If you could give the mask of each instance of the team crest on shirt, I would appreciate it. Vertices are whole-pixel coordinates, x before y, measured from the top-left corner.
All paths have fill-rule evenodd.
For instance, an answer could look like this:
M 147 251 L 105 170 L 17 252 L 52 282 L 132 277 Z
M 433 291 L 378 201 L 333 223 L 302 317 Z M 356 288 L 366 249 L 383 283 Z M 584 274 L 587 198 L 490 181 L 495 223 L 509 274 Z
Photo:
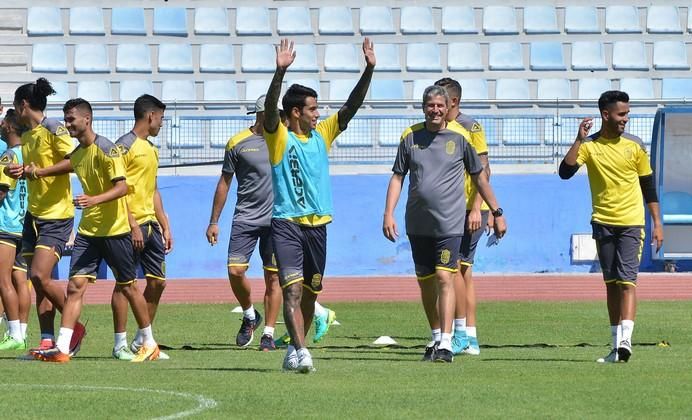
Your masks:
M 111 157 L 117 157 L 121 156 L 120 150 L 119 150 L 118 146 L 113 146 L 109 151 L 108 155 Z
M 60 136 L 66 135 L 69 134 L 69 133 L 65 126 L 59 125 L 61 126 L 58 126 L 55 132 L 55 135 Z
M 445 146 L 446 153 L 449 155 L 453 155 L 455 151 L 456 147 L 456 145 L 454 141 L 451 140 L 447 142 Z
M 627 160 L 631 160 L 633 157 L 633 152 L 632 148 L 628 148 L 630 147 L 624 149 L 624 155 Z
M 448 264 L 450 260 L 451 254 L 449 250 L 447 249 L 443 249 L 440 256 L 440 260 L 442 264 Z
M 3 155 L 0 159 L 0 164 L 4 164 L 5 165 L 11 163 L 11 160 L 9 155 Z
M 481 126 L 478 122 L 474 122 L 474 123 L 471 128 L 471 130 L 472 132 L 476 132 L 481 131 Z
M 319 287 L 321 283 L 322 279 L 322 275 L 320 274 L 314 274 L 311 280 L 311 285 L 313 289 L 315 289 Z

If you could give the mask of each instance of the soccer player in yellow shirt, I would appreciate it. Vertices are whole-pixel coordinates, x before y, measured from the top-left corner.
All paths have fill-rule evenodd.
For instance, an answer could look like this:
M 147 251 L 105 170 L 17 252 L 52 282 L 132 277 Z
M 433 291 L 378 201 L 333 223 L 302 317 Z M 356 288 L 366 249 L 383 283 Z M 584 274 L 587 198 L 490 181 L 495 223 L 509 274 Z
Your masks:
M 629 96 L 623 91 L 605 91 L 599 99 L 598 104 L 602 122 L 601 129 L 592 135 L 588 135 L 594 120 L 586 117 L 580 124 L 576 139 L 561 163 L 558 173 L 562 179 L 569 179 L 576 173 L 581 165 L 586 165 L 592 198 L 592 215 L 591 222 L 606 289 L 607 304 L 611 328 L 612 348 L 610 353 L 597 361 L 601 363 L 627 362 L 632 355 L 632 336 L 637 305 L 636 288 L 641 255 L 644 244 L 645 211 L 642 203 L 646 203 L 653 221 L 652 241 L 659 250 L 663 241 L 663 231 L 654 177 L 647 152 L 641 139 L 624 131 L 630 113 Z

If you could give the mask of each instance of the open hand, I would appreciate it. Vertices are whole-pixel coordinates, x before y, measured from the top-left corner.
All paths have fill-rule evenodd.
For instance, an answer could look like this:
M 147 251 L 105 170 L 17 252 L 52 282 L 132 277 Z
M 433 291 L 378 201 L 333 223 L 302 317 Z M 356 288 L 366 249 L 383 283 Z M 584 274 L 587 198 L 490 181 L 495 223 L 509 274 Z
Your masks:
M 284 70 L 288 68 L 294 61 L 296 56 L 296 52 L 294 48 L 294 42 L 287 39 L 282 39 L 279 44 L 276 48 L 276 63 L 277 67 Z
M 588 135 L 593 125 L 593 118 L 584 118 L 581 122 L 579 126 L 577 138 L 580 141 L 584 141 Z
M 370 39 L 366 37 L 363 42 L 362 48 L 367 66 L 372 67 L 376 66 L 376 58 L 375 54 L 374 45 Z

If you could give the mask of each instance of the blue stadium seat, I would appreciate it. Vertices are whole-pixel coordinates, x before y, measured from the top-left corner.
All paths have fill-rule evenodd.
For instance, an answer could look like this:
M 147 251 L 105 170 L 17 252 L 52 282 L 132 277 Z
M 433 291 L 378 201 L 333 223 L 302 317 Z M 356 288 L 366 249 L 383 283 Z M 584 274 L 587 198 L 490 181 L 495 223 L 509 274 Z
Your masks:
M 404 85 L 402 79 L 374 79 L 371 84 L 370 88 L 371 98 L 373 100 L 401 100 L 405 99 L 404 90 Z
M 329 100 L 345 101 L 346 100 L 357 83 L 358 79 L 333 79 L 329 81 Z
M 276 67 L 275 56 L 276 58 L 275 47 L 271 44 L 243 44 L 241 52 L 241 67 L 243 72 L 274 72 Z
M 393 71 L 397 72 L 401 71 L 399 45 L 397 44 L 376 44 L 375 48 L 377 55 L 377 66 L 375 67 L 375 71 Z
M 48 97 L 48 102 L 55 102 L 60 103 L 61 108 L 63 103 L 72 98 L 70 91 L 68 82 L 62 81 L 51 81 L 51 84 L 56 93 Z
M 187 36 L 187 13 L 185 8 L 173 7 L 158 7 L 154 9 L 153 35 Z
M 577 41 L 572 43 L 572 70 L 607 70 L 604 51 L 602 43 L 598 41 Z
M 620 90 L 628 93 L 631 99 L 654 99 L 653 81 L 649 78 L 622 78 L 620 81 Z
M 571 99 L 571 87 L 569 79 L 550 79 L 539 79 L 537 83 L 537 99 L 548 100 L 552 100 L 556 99 L 563 100 Z
M 375 34 L 393 34 L 396 32 L 394 28 L 392 14 L 390 8 L 385 6 L 365 6 L 360 8 L 360 31 L 362 35 Z
M 202 44 L 200 47 L 200 72 L 234 73 L 235 71 L 234 55 L 233 46 L 230 44 Z
M 501 142 L 506 145 L 511 146 L 540 145 L 541 142 L 538 131 L 538 124 L 542 120 L 535 118 L 502 118 L 502 123 Z
M 253 79 L 245 81 L 245 100 L 254 101 L 260 96 L 267 93 L 270 84 L 270 80 L 266 79 Z
M 209 80 L 205 81 L 204 80 L 203 95 L 204 100 L 215 101 L 235 101 L 239 99 L 236 81 L 230 80 Z
M 344 6 L 327 6 L 319 8 L 319 21 L 318 30 L 321 35 L 352 35 L 354 34 L 351 8 Z
M 662 81 L 662 92 L 661 97 L 665 99 L 682 98 L 692 98 L 692 78 L 664 78 Z
M 643 43 L 639 41 L 616 41 L 613 45 L 613 70 L 648 70 L 649 66 L 647 61 L 645 49 Z
M 524 70 L 523 56 L 521 44 L 517 42 L 495 42 L 489 44 L 489 70 Z
M 162 86 L 162 102 L 187 101 L 192 101 L 196 100 L 196 89 L 194 81 L 190 80 L 164 80 Z
M 311 88 L 317 92 L 318 98 L 321 97 L 321 90 L 320 81 L 317 79 L 307 79 L 299 78 L 301 79 L 295 78 L 297 79 L 292 79 L 286 80 L 285 88 L 288 89 L 291 85 L 296 84 L 304 86 Z
M 39 44 L 34 44 L 32 55 L 32 72 L 43 72 L 60 73 L 67 72 L 67 62 L 65 45 L 56 43 L 43 43 Z
M 337 136 L 336 143 L 338 147 L 369 147 L 374 145 L 373 132 L 373 119 L 354 118 L 350 122 L 347 130 Z
M 120 44 L 117 46 L 116 59 L 116 72 L 143 72 L 148 73 L 152 71 L 151 60 L 151 54 L 149 46 L 146 44 L 141 43 L 139 44 Z
M 530 66 L 531 70 L 565 70 L 566 68 L 564 61 L 563 50 L 562 44 L 559 42 L 532 42 L 530 46 Z
M 527 79 L 497 79 L 496 84 L 496 99 L 501 100 L 526 100 L 530 99 L 529 86 Z
M 377 135 L 377 141 L 380 146 L 391 147 L 398 147 L 400 143 L 403 132 L 412 125 L 421 121 L 423 118 L 402 118 L 394 119 L 379 120 L 377 124 L 378 128 Z
M 597 100 L 603 92 L 607 91 L 612 89 L 611 85 L 611 81 L 608 79 L 585 78 L 579 80 L 578 93 L 578 99 L 590 99 Z
M 606 32 L 611 33 L 640 33 L 641 29 L 638 9 L 633 6 L 617 5 L 619 6 L 608 6 L 606 9 Z
M 445 34 L 476 34 L 478 31 L 476 25 L 474 9 L 468 6 L 445 6 L 442 10 L 442 32 Z
M 114 7 L 112 10 L 112 18 L 111 33 L 114 35 L 145 35 L 147 34 L 144 17 L 144 10 L 141 8 L 130 8 Z
M 462 105 L 464 100 L 484 100 L 489 98 L 488 94 L 488 90 L 487 81 L 484 79 L 461 79 L 459 81 L 462 87 L 462 100 L 461 98 Z
M 482 62 L 482 56 L 480 44 L 473 42 L 455 42 L 448 44 L 448 69 L 451 71 L 481 71 L 485 69 Z
M 551 6 L 528 6 L 524 8 L 524 30 L 526 34 L 554 34 L 560 32 L 557 22 L 557 17 L 555 7 Z
M 324 62 L 324 67 L 325 71 L 354 72 L 360 71 L 360 65 L 359 63 L 355 45 L 351 44 L 330 44 L 325 45 Z
M 69 33 L 72 35 L 105 35 L 104 23 L 102 9 L 99 7 L 70 7 Z
M 62 35 L 64 34 L 60 9 L 56 7 L 31 7 L 28 9 L 27 24 L 27 34 L 31 36 L 38 35 Z
M 434 26 L 431 7 L 422 6 L 405 6 L 401 8 L 401 34 L 433 34 L 437 33 Z
M 685 43 L 681 41 L 657 41 L 654 43 L 653 64 L 654 69 L 659 70 L 689 70 L 690 68 L 687 57 L 687 47 Z
M 589 6 L 567 6 L 565 12 L 565 32 L 569 34 L 590 33 L 599 33 L 601 32 L 599 24 L 597 11 L 595 7 Z
M 682 29 L 680 25 L 680 20 L 677 6 L 649 6 L 647 17 L 647 31 L 650 33 L 683 33 Z
M 153 87 L 151 82 L 146 80 L 125 80 L 120 82 L 119 93 L 120 101 L 134 101 L 140 96 L 144 94 L 148 94 L 153 95 Z
M 426 88 L 434 84 L 437 79 L 414 79 L 413 82 L 412 94 L 410 99 L 418 102 L 417 107 L 421 106 L 423 99 L 423 94 Z
M 239 35 L 271 35 L 272 33 L 269 18 L 269 13 L 266 7 L 238 7 L 236 10 L 236 33 Z
M 192 60 L 192 50 L 190 44 L 160 44 L 158 50 L 158 71 L 161 72 L 188 73 L 193 73 Z
M 195 9 L 195 14 L 194 33 L 198 35 L 229 35 L 230 33 L 228 22 L 228 18 L 226 9 L 221 7 L 199 7 Z
M 91 102 L 107 102 L 112 100 L 111 87 L 109 81 L 96 80 L 94 81 L 79 81 L 77 87 L 77 96 Z
M 406 60 L 406 65 L 407 71 L 430 71 L 437 72 L 441 71 L 440 49 L 437 43 L 410 43 L 407 45 Z
M 75 46 L 74 65 L 74 71 L 77 73 L 99 73 L 110 72 L 108 53 L 105 44 L 79 44 Z
M 502 34 L 518 34 L 516 18 L 514 8 L 510 6 L 487 6 L 484 8 L 483 21 L 483 29 L 484 33 L 489 35 Z
M 290 72 L 294 72 L 298 71 L 303 72 L 317 72 L 319 69 L 317 62 L 317 55 L 315 45 L 311 43 L 309 44 L 295 44 L 294 46 L 296 54 L 296 57 L 293 63 L 288 70 Z M 273 62 L 275 59 L 275 55 L 271 58 Z
M 313 34 L 312 24 L 310 16 L 310 10 L 306 7 L 295 7 L 278 7 L 277 24 L 277 31 L 279 35 Z

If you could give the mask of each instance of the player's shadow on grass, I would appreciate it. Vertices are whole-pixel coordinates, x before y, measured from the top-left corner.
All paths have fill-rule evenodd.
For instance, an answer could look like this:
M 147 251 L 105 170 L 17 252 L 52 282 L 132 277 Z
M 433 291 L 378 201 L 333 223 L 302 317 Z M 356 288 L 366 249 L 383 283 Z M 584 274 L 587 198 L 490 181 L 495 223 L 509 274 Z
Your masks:
M 173 368 L 169 370 L 201 371 L 207 371 L 230 372 L 242 372 L 265 373 L 273 373 L 277 372 L 277 369 L 265 368 L 238 367 L 208 367 L 204 368 L 200 367 L 191 367 L 187 368 Z
M 353 361 L 375 361 L 380 362 L 384 361 L 391 362 L 403 362 L 407 363 L 416 362 L 420 362 L 420 357 L 416 358 L 417 355 L 409 353 L 405 354 L 409 358 L 405 358 L 367 357 L 352 357 L 330 356 L 317 356 L 313 354 L 313 359 L 322 361 L 323 360 L 328 361 L 332 360 Z
M 505 361 L 510 362 L 560 362 L 583 363 L 588 363 L 593 364 L 593 360 L 578 359 L 558 358 L 484 358 L 480 360 L 483 362 L 501 362 Z

